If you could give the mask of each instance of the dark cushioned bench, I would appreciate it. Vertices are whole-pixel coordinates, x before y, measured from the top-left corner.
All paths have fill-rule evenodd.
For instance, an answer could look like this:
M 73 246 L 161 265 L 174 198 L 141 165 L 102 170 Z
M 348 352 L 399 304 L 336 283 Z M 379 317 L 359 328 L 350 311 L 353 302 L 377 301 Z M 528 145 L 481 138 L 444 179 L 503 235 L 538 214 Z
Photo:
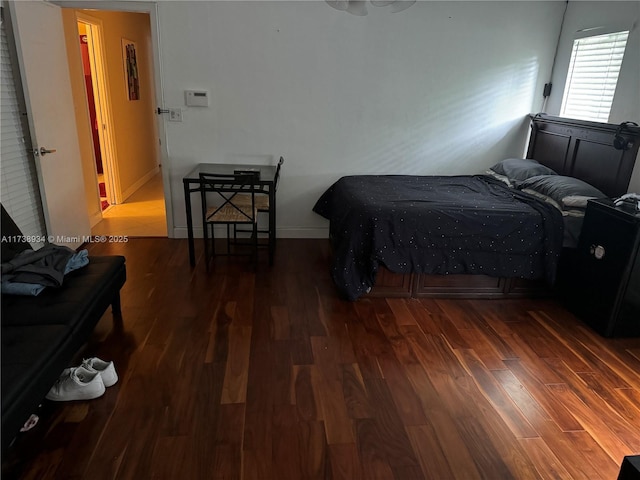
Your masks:
M 88 339 L 94 328 L 111 303 L 114 315 L 120 316 L 120 300 L 119 293 L 126 280 L 125 258 L 121 256 L 90 256 L 88 265 L 66 275 L 61 288 L 47 288 L 36 297 L 2 295 L 1 316 L 1 346 L 2 450 L 4 451 L 27 419 L 37 408 L 64 368 L 69 366 L 77 352 Z M 11 231 L 16 226 L 2 207 L 2 226 L 3 236 L 21 235 Z

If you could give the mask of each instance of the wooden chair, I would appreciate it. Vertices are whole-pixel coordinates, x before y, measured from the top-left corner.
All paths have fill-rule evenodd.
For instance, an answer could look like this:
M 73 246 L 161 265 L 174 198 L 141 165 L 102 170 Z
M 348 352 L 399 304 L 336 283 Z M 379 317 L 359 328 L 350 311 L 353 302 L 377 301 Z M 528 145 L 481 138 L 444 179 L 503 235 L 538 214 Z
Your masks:
M 201 185 L 202 215 L 204 231 L 205 253 L 205 260 L 208 271 L 210 259 L 216 255 L 215 244 L 215 225 L 225 225 L 227 233 L 226 253 L 217 253 L 224 256 L 239 255 L 247 255 L 247 253 L 237 253 L 232 247 L 230 227 L 234 226 L 234 232 L 239 225 L 247 227 L 244 231 L 251 233 L 250 241 L 244 244 L 251 247 L 249 254 L 253 257 L 254 267 L 257 266 L 257 248 L 258 244 L 256 195 L 255 191 L 256 183 L 256 175 L 249 173 L 234 174 L 230 175 L 201 173 L 200 177 Z M 242 195 L 243 203 L 238 202 Z
M 268 226 L 271 222 L 270 216 L 275 214 L 270 204 L 269 190 L 259 189 L 255 193 L 255 203 L 258 213 L 268 213 Z M 277 191 L 281 168 L 284 162 L 284 158 L 281 156 L 277 165 L 274 180 L 274 192 Z M 240 193 L 236 202 L 240 205 L 249 205 L 251 201 L 250 195 L 247 193 Z M 267 229 L 257 229 L 257 233 L 266 234 L 268 235 L 269 241 L 267 245 L 258 245 L 261 246 L 267 246 L 270 250 L 272 249 L 270 232 L 267 226 Z M 237 233 L 242 232 L 246 232 L 246 230 L 235 228 L 234 231 L 234 239 L 237 243 Z M 274 233 L 274 243 L 275 241 L 275 231 Z

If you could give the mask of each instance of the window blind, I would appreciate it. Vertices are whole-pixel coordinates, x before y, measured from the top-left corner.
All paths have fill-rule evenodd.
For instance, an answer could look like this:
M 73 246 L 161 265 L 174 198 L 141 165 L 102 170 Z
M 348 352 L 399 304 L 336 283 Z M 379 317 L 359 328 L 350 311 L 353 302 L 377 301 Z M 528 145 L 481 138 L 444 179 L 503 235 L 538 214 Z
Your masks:
M 30 140 L 25 119 L 21 113 L 24 109 L 21 90 L 19 90 L 14 68 L 15 64 L 12 60 L 11 49 L 8 38 L 6 20 L 2 17 L 0 51 L 1 71 L 0 101 L 2 106 L 0 110 L 0 200 L 24 235 L 34 238 L 44 236 L 46 232 L 34 160 L 29 152 Z M 43 244 L 39 242 L 30 242 L 35 249 Z M 4 17 L 4 8 L 1 16 Z
M 608 122 L 609 115 L 623 58 L 629 31 L 612 33 L 582 38 L 574 40 L 573 46 L 561 110 L 561 116 L 578 119 L 602 122 Z

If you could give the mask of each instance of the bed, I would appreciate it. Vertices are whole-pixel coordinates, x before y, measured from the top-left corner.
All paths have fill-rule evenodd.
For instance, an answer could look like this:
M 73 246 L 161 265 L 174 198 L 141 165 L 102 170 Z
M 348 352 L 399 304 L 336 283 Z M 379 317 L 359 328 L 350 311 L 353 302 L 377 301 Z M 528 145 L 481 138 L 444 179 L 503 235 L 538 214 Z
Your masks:
M 537 114 L 532 119 L 532 131 L 526 159 L 504 159 L 482 175 L 450 176 L 360 175 L 341 178 L 327 189 L 314 206 L 314 211 L 330 220 L 330 237 L 333 253 L 331 275 L 339 291 L 346 299 L 355 300 L 363 295 L 386 296 L 451 296 L 478 297 L 519 296 L 546 293 L 555 280 L 564 255 L 575 246 L 587 199 L 605 196 L 614 197 L 626 193 L 637 153 L 639 132 L 637 128 L 565 119 Z M 626 149 L 618 150 L 612 146 L 614 137 L 624 136 Z

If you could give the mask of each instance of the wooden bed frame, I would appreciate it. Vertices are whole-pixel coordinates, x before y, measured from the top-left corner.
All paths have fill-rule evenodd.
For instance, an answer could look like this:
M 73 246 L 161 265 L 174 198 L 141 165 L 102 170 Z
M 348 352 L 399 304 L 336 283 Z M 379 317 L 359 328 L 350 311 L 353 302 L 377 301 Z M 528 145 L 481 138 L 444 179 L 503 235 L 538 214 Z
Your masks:
M 627 192 L 640 144 L 640 128 L 631 125 L 622 128 L 618 125 L 583 121 L 540 114 L 531 117 L 531 134 L 526 158 L 532 158 L 549 167 L 561 175 L 572 176 L 588 182 L 610 197 L 617 197 Z M 492 298 L 545 296 L 551 294 L 545 280 L 529 280 L 514 278 L 501 278 L 479 275 L 450 275 L 396 274 L 381 266 L 378 271 L 375 287 L 365 296 L 374 297 L 425 297 Z M 628 148 L 624 151 L 614 148 L 613 143 L 616 136 L 626 139 Z

